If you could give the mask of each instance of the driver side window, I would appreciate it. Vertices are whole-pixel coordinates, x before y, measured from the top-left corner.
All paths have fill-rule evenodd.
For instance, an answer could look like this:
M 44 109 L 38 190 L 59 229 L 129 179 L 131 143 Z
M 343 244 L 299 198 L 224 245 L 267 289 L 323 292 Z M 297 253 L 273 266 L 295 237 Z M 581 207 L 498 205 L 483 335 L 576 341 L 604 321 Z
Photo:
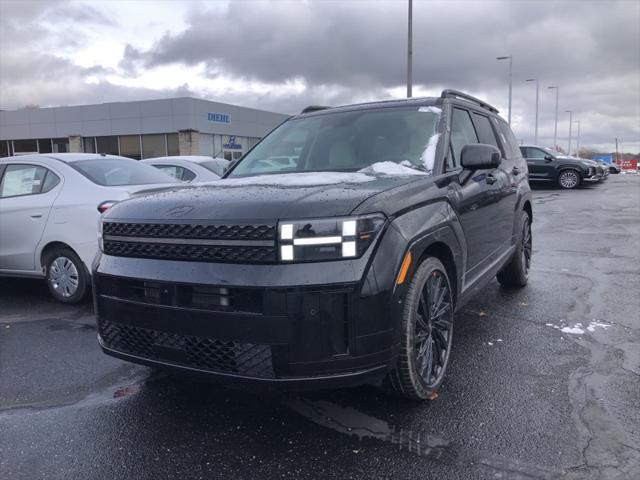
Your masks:
M 468 111 L 458 108 L 453 108 L 451 131 L 451 136 L 450 155 L 447 156 L 447 169 L 454 169 L 460 166 L 460 155 L 464 146 L 468 144 L 478 143 L 478 138 L 470 116 Z

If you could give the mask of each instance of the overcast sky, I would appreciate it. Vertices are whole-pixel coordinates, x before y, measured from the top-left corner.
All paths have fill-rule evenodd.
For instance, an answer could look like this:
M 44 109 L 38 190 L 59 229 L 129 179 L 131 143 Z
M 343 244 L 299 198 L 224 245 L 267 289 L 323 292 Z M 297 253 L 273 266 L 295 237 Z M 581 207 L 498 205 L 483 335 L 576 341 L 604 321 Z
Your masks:
M 58 106 L 181 96 L 191 96 L 294 114 L 307 104 L 336 105 L 406 95 L 407 1 L 168 1 L 27 1 L 0 0 L 0 109 L 17 109 L 27 105 Z M 640 152 L 640 0 L 501 1 L 414 1 L 414 95 L 438 95 L 444 87 L 468 91 L 495 105 L 507 117 L 508 90 L 507 63 L 494 60 L 499 55 L 513 55 L 513 129 L 519 139 L 533 143 L 535 103 L 535 85 L 524 81 L 531 77 L 540 79 L 540 143 L 553 144 L 555 94 L 548 85 L 560 85 L 558 143 L 567 148 L 570 109 L 581 123 L 581 145 L 610 151 L 615 137 L 623 139 L 625 152 Z

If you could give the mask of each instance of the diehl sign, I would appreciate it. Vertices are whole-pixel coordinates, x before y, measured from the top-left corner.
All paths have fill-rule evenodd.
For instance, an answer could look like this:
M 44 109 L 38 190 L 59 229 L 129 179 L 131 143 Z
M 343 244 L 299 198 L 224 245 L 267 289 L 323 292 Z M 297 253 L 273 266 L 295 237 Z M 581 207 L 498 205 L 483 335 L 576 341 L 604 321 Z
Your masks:
M 242 147 L 240 144 L 236 143 L 236 136 L 229 136 L 229 140 L 227 144 L 223 144 L 223 148 L 228 149 L 242 149 Z
M 212 122 L 229 124 L 230 122 L 230 115 L 228 114 L 215 113 L 209 112 L 207 116 L 208 121 Z

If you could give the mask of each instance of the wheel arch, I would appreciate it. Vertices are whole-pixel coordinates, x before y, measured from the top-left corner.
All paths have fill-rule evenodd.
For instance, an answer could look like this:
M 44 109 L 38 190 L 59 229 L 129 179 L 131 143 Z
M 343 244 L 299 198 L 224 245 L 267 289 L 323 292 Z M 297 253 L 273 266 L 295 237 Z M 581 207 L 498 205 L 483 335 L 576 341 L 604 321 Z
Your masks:
M 39 255 L 40 265 L 41 270 L 46 274 L 45 269 L 45 260 L 48 254 L 57 248 L 65 248 L 71 250 L 74 254 L 78 255 L 78 253 L 70 246 L 66 243 L 59 241 L 50 241 L 43 247 Z

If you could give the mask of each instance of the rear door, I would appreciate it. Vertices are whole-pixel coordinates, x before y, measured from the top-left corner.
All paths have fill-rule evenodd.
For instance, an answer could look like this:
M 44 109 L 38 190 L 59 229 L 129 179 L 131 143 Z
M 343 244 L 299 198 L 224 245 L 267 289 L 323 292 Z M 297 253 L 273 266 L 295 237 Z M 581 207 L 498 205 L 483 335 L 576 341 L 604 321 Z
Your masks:
M 499 231 L 501 219 L 500 190 L 497 179 L 502 184 L 504 174 L 496 171 L 498 169 L 474 170 L 470 178 L 466 178 L 459 184 L 451 184 L 458 190 L 456 203 L 461 224 L 465 234 L 467 245 L 467 256 L 466 283 L 470 283 L 490 265 L 492 255 L 502 240 L 503 233 Z M 470 112 L 464 108 L 452 107 L 449 151 L 447 157 L 447 169 L 452 170 L 460 167 L 460 155 L 463 148 L 466 144 L 480 143 Z
M 0 181 L 0 271 L 17 271 L 32 272 L 35 268 L 35 254 L 36 248 L 42 236 L 54 201 L 60 190 L 60 179 L 55 173 L 41 165 L 25 163 L 11 163 L 6 165 Z

